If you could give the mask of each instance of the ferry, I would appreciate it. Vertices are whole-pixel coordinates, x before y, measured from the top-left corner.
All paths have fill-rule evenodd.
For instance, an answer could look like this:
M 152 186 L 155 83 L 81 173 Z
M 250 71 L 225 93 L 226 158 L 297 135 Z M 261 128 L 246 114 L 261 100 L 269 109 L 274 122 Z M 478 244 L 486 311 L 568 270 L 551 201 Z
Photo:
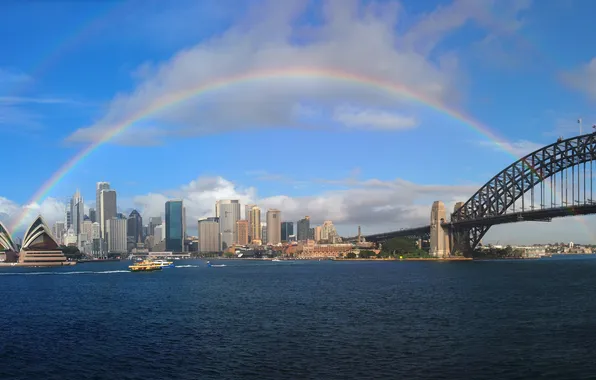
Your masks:
M 155 260 L 153 261 L 155 264 L 159 264 L 162 268 L 166 268 L 166 267 L 170 268 L 174 267 L 174 263 L 170 261 L 162 260 Z
M 162 270 L 162 266 L 159 264 L 155 262 L 148 260 L 141 261 L 143 262 L 133 264 L 133 265 L 129 266 L 129 270 L 133 272 L 138 271 L 157 271 Z

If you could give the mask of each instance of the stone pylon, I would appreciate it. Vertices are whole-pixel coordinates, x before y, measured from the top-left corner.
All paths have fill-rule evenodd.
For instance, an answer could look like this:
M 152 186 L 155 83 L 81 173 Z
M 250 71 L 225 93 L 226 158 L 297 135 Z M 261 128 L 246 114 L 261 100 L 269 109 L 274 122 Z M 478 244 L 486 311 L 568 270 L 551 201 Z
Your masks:
M 442 223 L 447 221 L 445 206 L 442 201 L 435 201 L 432 206 L 431 212 L 430 231 L 430 255 L 436 257 L 445 257 L 449 255 L 450 251 L 450 234 L 449 229 L 442 226 Z

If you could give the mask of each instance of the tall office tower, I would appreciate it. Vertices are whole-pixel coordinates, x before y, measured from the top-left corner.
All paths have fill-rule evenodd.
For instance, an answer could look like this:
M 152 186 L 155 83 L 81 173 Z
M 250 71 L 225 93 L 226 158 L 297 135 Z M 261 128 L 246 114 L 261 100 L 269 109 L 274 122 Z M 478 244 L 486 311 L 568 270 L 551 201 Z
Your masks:
M 71 199 L 70 206 L 71 226 L 74 232 L 74 234 L 78 236 L 81 232 L 81 226 L 83 222 L 84 218 L 84 204 L 83 199 L 78 189 L 77 189 L 74 195 Z
M 158 216 L 159 217 L 150 217 L 149 220 L 149 235 L 153 236 L 155 227 L 162 224 L 162 218 Z
M 267 212 L 267 233 L 268 243 L 273 245 L 281 243 L 281 212 L 276 209 L 269 209 Z
M 261 233 L 261 241 L 263 245 L 267 244 L 268 240 L 268 235 L 267 237 L 268 230 L 267 232 L 267 227 L 266 223 L 261 223 L 260 227 Z
M 314 229 L 314 234 L 313 239 L 315 242 L 319 242 L 322 238 L 322 227 L 320 226 L 315 226 Z
M 105 232 L 107 221 L 113 218 L 117 218 L 117 198 L 116 191 L 112 189 L 104 189 L 100 191 L 100 202 L 101 208 L 99 209 L 100 223 L 100 230 L 101 236 L 105 241 Z
M 103 239 L 103 232 L 104 219 L 102 219 L 102 209 L 103 211 L 101 200 L 101 190 L 110 190 L 110 184 L 107 182 L 96 182 L 96 203 L 95 207 L 96 213 L 96 220 L 100 225 L 100 234 Z
M 55 237 L 57 238 L 59 243 L 63 245 L 64 235 L 66 233 L 65 222 L 57 221 L 54 224 L 54 228 L 53 232 Z
M 102 253 L 102 242 L 100 234 L 100 227 L 99 222 L 95 222 L 92 226 L 92 232 L 91 236 L 92 244 L 92 255 L 95 257 L 100 257 Z
M 328 220 L 329 221 L 324 221 L 323 225 L 321 227 L 321 240 L 327 240 L 325 241 L 333 240 L 333 238 L 336 234 L 336 230 L 333 224 L 333 222 Z
M 71 228 L 72 222 L 70 207 L 70 201 L 68 205 L 67 204 L 67 209 L 65 215 L 65 220 L 66 228 L 67 230 Z
M 106 229 L 105 234 L 107 237 L 108 253 L 127 253 L 127 220 L 114 217 L 106 221 Z M 103 211 L 102 214 L 103 217 Z
M 210 218 L 199 219 L 198 224 L 199 252 L 220 252 L 220 241 L 219 222 L 219 218 L 215 217 L 208 217 Z
M 81 227 L 81 231 L 80 235 L 82 236 L 82 240 L 88 242 L 92 241 L 92 236 L 93 236 L 92 232 L 93 224 L 90 219 L 85 219 L 87 220 L 84 220 Z
M 282 222 L 281 227 L 281 240 L 286 242 L 290 240 L 290 236 L 294 234 L 293 230 L 294 222 Z
M 92 223 L 93 223 L 97 222 L 96 211 L 94 208 L 90 208 L 89 211 L 89 218 Z
M 240 245 L 247 245 L 249 241 L 248 238 L 248 221 L 246 220 L 238 220 L 236 224 L 236 243 Z
M 133 210 L 130 214 L 127 223 L 127 236 L 131 239 L 127 239 L 134 243 L 142 243 L 143 241 L 142 230 L 143 226 L 142 222 L 142 218 L 137 210 Z
M 310 221 L 310 217 L 308 216 L 304 216 L 306 217 L 302 219 L 297 222 L 297 240 L 300 241 L 305 241 L 309 239 Z
M 164 237 L 163 237 L 165 233 L 164 226 L 162 225 L 157 225 L 159 226 L 155 226 L 154 231 L 154 236 L 153 234 L 154 239 L 153 240 L 154 244 L 157 244 L 164 240 Z
M 142 227 L 142 241 L 144 242 L 147 236 L 149 236 L 148 230 L 148 228 L 149 230 L 148 225 L 146 225 Z
M 236 238 L 236 222 L 240 220 L 241 212 L 240 204 L 238 200 L 220 200 L 216 202 L 216 214 L 219 215 L 219 222 L 221 237 L 222 250 L 232 246 L 235 242 Z
M 251 209 L 257 205 L 252 204 L 250 205 L 245 205 L 244 219 L 247 220 L 248 224 L 248 232 L 249 242 L 253 240 L 252 235 L 251 215 Z
M 261 211 L 259 207 L 254 204 L 249 211 L 249 242 L 252 242 L 254 240 L 262 240 L 261 217 Z
M 174 200 L 170 201 L 167 201 L 165 205 L 165 228 L 166 236 L 165 247 L 166 251 L 177 252 L 183 252 L 184 248 L 184 208 L 182 200 Z
M 310 240 L 314 240 L 314 238 L 315 228 L 313 227 L 314 228 L 309 228 L 308 237 L 307 239 Z

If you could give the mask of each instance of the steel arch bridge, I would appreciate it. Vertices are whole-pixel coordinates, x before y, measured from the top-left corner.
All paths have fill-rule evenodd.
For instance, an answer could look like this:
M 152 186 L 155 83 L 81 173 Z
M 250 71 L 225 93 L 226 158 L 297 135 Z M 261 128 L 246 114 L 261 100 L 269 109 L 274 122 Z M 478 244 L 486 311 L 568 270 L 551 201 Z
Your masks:
M 451 250 L 458 250 L 465 253 L 470 253 L 478 246 L 482 238 L 493 225 L 523 221 L 549 221 L 555 217 L 594 214 L 596 210 L 596 203 L 593 196 L 593 162 L 596 158 L 596 132 L 558 141 L 537 150 L 521 158 L 504 169 L 488 181 L 473 195 L 466 202 L 458 203 L 449 221 L 442 221 L 441 226 L 450 234 Z M 372 241 L 381 241 L 387 238 L 427 234 L 428 226 L 371 235 Z

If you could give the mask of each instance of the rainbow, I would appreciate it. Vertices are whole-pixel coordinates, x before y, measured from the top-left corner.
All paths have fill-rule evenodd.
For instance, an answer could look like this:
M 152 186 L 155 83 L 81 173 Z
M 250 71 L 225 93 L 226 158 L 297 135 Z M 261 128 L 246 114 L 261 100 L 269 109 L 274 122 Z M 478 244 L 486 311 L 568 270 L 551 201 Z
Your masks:
M 497 136 L 486 127 L 472 118 L 460 112 L 405 86 L 361 75 L 333 69 L 329 69 L 306 67 L 294 67 L 276 70 L 263 70 L 247 72 L 242 74 L 213 80 L 179 92 L 165 95 L 157 99 L 146 107 L 108 128 L 103 136 L 80 151 L 55 172 L 35 193 L 28 202 L 22 214 L 17 218 L 12 226 L 10 231 L 15 231 L 20 228 L 27 217 L 30 206 L 43 200 L 56 184 L 60 182 L 74 167 L 101 146 L 128 129 L 136 123 L 154 115 L 159 112 L 194 97 L 232 86 L 270 79 L 316 79 L 338 81 L 370 88 L 409 100 L 415 103 L 430 107 L 442 113 L 462 122 L 481 135 L 490 140 L 517 160 L 519 158 L 512 150 L 510 144 Z

